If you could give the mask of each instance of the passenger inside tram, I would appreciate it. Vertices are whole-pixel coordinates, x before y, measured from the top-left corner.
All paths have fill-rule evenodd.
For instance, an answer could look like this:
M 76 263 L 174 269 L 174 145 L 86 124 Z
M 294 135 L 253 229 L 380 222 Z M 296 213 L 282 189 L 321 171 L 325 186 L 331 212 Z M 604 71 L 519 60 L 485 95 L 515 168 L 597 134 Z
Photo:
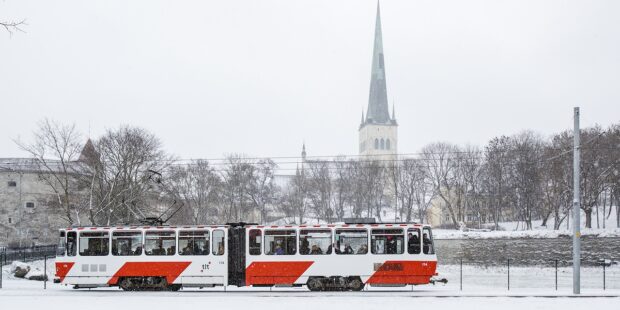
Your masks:
M 362 244 L 359 248 L 357 252 L 355 253 L 358 254 L 367 254 L 368 250 L 368 246 L 366 244 Z
M 351 244 L 345 243 L 345 248 L 344 246 L 343 254 L 353 254 L 355 253 L 353 249 L 350 245 Z
M 323 252 L 321 248 L 318 245 L 314 244 L 316 245 L 312 245 L 312 249 L 310 254 L 317 255 L 323 254 Z
M 410 231 L 408 235 L 408 253 L 411 254 L 419 254 L 420 252 L 420 246 L 419 231 L 416 230 L 412 232 Z
M 300 240 L 300 254 L 305 255 L 310 253 L 310 247 L 307 235 Z

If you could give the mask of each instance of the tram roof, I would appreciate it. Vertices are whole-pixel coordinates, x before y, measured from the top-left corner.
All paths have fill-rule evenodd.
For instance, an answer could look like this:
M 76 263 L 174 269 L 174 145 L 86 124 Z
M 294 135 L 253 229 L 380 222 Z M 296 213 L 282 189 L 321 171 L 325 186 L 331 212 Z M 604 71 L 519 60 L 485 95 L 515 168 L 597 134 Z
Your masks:
M 361 223 L 356 224 L 352 223 L 317 224 L 315 225 L 308 224 L 298 225 L 273 225 L 245 224 L 241 226 L 249 228 L 285 229 L 306 228 L 335 228 L 378 227 L 382 228 L 415 227 L 431 227 L 427 224 L 413 223 L 369 223 L 365 224 Z M 71 231 L 88 231 L 111 230 L 128 230 L 149 229 L 154 230 L 177 229 L 194 229 L 217 228 L 226 228 L 234 226 L 240 226 L 234 223 L 226 223 L 228 224 L 212 225 L 169 225 L 159 226 L 137 225 L 126 225 L 104 226 L 76 226 L 64 228 L 60 230 Z

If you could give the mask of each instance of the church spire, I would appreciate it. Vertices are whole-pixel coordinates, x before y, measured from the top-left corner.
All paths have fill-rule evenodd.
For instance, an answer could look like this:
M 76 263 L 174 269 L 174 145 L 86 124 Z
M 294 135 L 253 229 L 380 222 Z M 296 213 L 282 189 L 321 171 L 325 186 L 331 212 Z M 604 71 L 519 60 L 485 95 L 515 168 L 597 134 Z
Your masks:
M 382 39 L 380 8 L 379 2 L 377 2 L 377 11 L 375 29 L 375 33 L 373 51 L 373 56 L 371 72 L 371 77 L 369 97 L 368 108 L 366 118 L 366 122 L 379 123 L 389 123 L 390 119 L 387 96 L 384 57 Z

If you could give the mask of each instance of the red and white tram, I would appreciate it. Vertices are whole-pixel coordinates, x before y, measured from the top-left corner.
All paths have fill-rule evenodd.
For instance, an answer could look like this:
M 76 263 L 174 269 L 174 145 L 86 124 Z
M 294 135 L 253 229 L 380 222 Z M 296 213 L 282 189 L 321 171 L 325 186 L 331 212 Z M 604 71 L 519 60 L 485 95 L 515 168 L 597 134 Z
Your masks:
M 436 274 L 437 259 L 435 254 L 430 226 L 412 223 L 302 225 L 268 226 L 240 223 L 223 225 L 203 226 L 152 226 L 84 227 L 62 229 L 57 253 L 55 282 L 83 288 L 118 286 L 125 290 L 154 289 L 167 289 L 176 290 L 182 287 L 243 286 L 306 286 L 311 290 L 361 290 L 367 284 L 375 286 L 396 286 L 428 284 Z

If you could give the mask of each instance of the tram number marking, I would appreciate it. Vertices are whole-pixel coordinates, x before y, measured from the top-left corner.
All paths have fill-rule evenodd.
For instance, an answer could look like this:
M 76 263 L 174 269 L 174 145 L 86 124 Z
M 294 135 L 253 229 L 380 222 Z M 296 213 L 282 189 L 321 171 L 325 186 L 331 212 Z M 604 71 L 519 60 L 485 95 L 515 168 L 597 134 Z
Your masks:
M 403 271 L 404 269 L 402 263 L 374 263 L 374 271 Z

